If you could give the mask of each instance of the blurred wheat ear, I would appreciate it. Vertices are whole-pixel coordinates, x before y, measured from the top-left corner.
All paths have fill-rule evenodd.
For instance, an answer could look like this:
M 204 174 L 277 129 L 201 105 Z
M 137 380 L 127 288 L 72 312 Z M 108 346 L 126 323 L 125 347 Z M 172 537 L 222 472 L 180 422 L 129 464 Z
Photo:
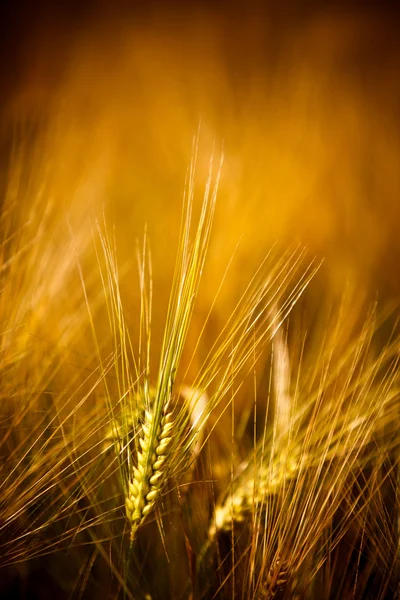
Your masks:
M 15 140 L 4 195 L 1 200 L 0 231 L 0 369 L 1 401 L 0 413 L 1 497 L 0 507 L 1 565 L 20 561 L 40 552 L 46 544 L 42 537 L 46 521 L 58 511 L 55 499 L 60 500 L 58 481 L 68 461 L 68 446 L 72 441 L 68 431 L 67 414 L 74 414 L 76 371 L 73 365 L 75 360 L 73 345 L 82 339 L 81 332 L 85 319 L 85 312 L 76 268 L 75 247 L 83 257 L 87 252 L 89 240 L 84 222 L 76 228 L 75 241 L 71 240 L 66 216 L 61 208 L 61 200 L 53 186 L 51 161 L 33 151 L 25 131 L 22 138 Z M 71 200 L 69 219 L 79 223 L 80 208 Z
M 312 591 L 337 548 L 368 505 L 372 507 L 378 499 L 385 479 L 393 480 L 396 462 L 379 478 L 383 460 L 398 449 L 399 357 L 400 345 L 396 334 L 392 335 L 387 345 L 377 354 L 373 343 L 382 320 L 372 311 L 358 330 L 349 331 L 352 318 L 346 320 L 339 310 L 337 321 L 333 321 L 317 346 L 305 342 L 298 348 L 289 346 L 279 330 L 273 341 L 270 395 L 274 405 L 272 426 L 265 425 L 264 432 L 217 501 L 203 550 L 199 556 L 200 564 L 207 560 L 219 534 L 237 532 L 237 547 L 232 546 L 231 561 L 238 552 L 237 563 L 242 565 L 240 586 L 249 591 L 247 597 L 259 594 L 261 598 L 315 597 L 326 592 Z M 225 583 L 235 576 L 235 563 L 227 573 Z M 365 573 L 353 582 L 354 589 L 363 584 Z M 350 579 L 353 566 L 347 565 Z M 392 579 L 393 565 L 387 569 Z M 372 471 L 372 481 L 366 474 Z

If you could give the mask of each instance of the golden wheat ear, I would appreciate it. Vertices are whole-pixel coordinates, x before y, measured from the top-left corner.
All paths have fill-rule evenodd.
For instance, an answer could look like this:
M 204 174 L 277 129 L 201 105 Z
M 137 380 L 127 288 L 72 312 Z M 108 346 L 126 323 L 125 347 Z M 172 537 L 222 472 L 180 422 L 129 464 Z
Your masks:
M 395 337 L 378 355 L 371 346 L 379 320 L 372 314 L 359 331 L 348 337 L 347 321 L 334 326 L 330 336 L 324 331 L 322 344 L 308 354 L 307 345 L 301 347 L 298 373 L 294 372 L 289 420 L 282 423 L 282 411 L 276 410 L 274 427 L 267 429 L 247 459 L 239 468 L 231 486 L 227 486 L 216 506 L 205 546 L 209 549 L 218 532 L 231 533 L 235 524 L 246 523 L 239 531 L 248 531 L 251 538 L 243 559 L 249 561 L 249 584 L 254 576 L 269 598 L 280 592 L 274 581 L 280 581 L 280 569 L 274 568 L 277 557 L 286 564 L 285 573 L 291 573 L 290 589 L 309 585 L 335 545 L 339 543 L 357 513 L 364 491 L 363 476 L 365 466 L 372 469 L 381 456 L 398 446 L 398 437 L 393 426 L 393 418 L 398 413 L 399 343 Z M 287 388 L 290 380 L 281 366 L 289 363 L 286 355 L 288 348 L 282 347 L 273 353 L 281 368 L 271 369 L 276 386 L 271 386 L 278 404 L 285 388 L 285 409 L 288 405 Z M 335 536 L 329 531 L 335 517 L 353 486 L 360 488 L 352 503 L 336 523 Z M 278 337 L 278 348 L 283 342 Z M 339 331 L 344 326 L 342 337 Z
M 151 303 L 152 291 L 150 254 L 146 239 L 139 263 L 141 303 L 138 353 L 133 351 L 121 301 L 115 246 L 105 229 L 100 238 L 105 262 L 102 278 L 105 287 L 110 325 L 114 341 L 115 371 L 117 384 L 117 400 L 105 389 L 110 416 L 110 424 L 105 436 L 105 447 L 114 446 L 120 463 L 121 482 L 125 497 L 125 510 L 133 541 L 137 530 L 155 511 L 157 503 L 171 478 L 179 479 L 188 471 L 207 440 L 204 433 L 209 417 L 222 400 L 229 402 L 240 389 L 244 371 L 250 372 L 268 340 L 274 336 L 279 326 L 303 292 L 318 267 L 312 263 L 304 266 L 305 252 L 297 247 L 278 258 L 271 252 L 251 280 L 212 346 L 194 381 L 187 387 L 184 374 L 180 387 L 175 385 L 200 283 L 209 244 L 221 166 L 217 170 L 214 184 L 212 164 L 196 228 L 192 224 L 195 160 L 194 156 L 187 182 L 178 249 L 156 381 L 153 388 L 150 370 Z M 272 307 L 278 302 L 282 308 L 271 316 Z M 100 344 L 96 341 L 97 351 L 101 365 Z
M 105 434 L 104 447 L 115 446 L 119 460 L 122 486 L 125 494 L 125 506 L 132 540 L 137 529 L 153 511 L 172 469 L 172 458 L 171 449 L 176 447 L 183 432 L 179 425 L 191 418 L 187 413 L 183 419 L 181 414 L 186 412 L 191 401 L 181 402 L 179 407 L 178 396 L 174 391 L 175 378 L 180 362 L 192 316 L 208 247 L 215 206 L 220 170 L 219 165 L 213 186 L 213 167 L 212 162 L 197 226 L 193 232 L 192 218 L 196 148 L 188 175 L 176 262 L 161 351 L 160 362 L 156 383 L 152 387 L 150 369 L 151 310 L 152 296 L 151 263 L 149 247 L 146 236 L 139 260 L 140 289 L 141 301 L 138 351 L 134 352 L 125 319 L 119 288 L 119 279 L 114 240 L 108 235 L 106 226 L 100 233 L 101 251 L 98 255 L 103 285 L 106 292 L 107 311 L 114 344 L 115 367 L 114 371 L 117 384 L 117 401 L 104 376 L 105 395 L 110 416 L 109 427 Z M 101 346 L 91 316 L 92 330 L 101 371 L 105 373 L 102 363 Z
M 218 170 L 215 186 L 212 190 L 212 170 L 211 170 L 196 231 L 192 239 L 191 232 L 192 208 L 194 188 L 195 155 L 189 173 L 178 251 L 161 352 L 160 363 L 153 406 L 146 409 L 142 425 L 142 433 L 139 439 L 140 447 L 136 459 L 137 466 L 133 466 L 129 476 L 126 504 L 127 516 L 131 526 L 131 540 L 137 529 L 154 509 L 173 467 L 171 449 L 178 446 L 182 432 L 177 426 L 177 419 L 174 413 L 174 385 L 191 319 L 208 248 L 215 205 L 220 170 Z

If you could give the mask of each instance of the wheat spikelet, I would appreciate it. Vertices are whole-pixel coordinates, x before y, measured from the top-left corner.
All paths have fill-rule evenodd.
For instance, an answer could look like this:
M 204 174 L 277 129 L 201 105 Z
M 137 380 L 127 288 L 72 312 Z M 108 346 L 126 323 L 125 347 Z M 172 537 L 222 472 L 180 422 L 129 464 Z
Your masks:
M 239 476 L 238 483 L 232 495 L 227 494 L 225 501 L 217 504 L 208 534 L 212 540 L 219 531 L 231 532 L 232 522 L 241 523 L 247 519 L 255 507 L 262 507 L 271 495 L 278 494 L 286 483 L 296 476 L 299 471 L 300 461 L 289 455 L 283 460 L 277 456 L 270 465 L 257 468 L 256 479 L 249 468 L 249 461 L 245 461 L 237 471 L 244 471 L 245 475 Z
M 283 591 L 288 581 L 290 575 L 290 571 L 287 563 L 278 555 L 274 560 L 268 572 L 265 582 L 263 582 L 262 587 L 259 593 L 259 600 L 271 600 L 275 597 L 277 593 Z
M 133 479 L 128 483 L 129 493 L 125 501 L 127 517 L 131 525 L 131 539 L 133 539 L 138 528 L 152 511 L 161 491 L 161 485 L 166 476 L 165 471 L 168 466 L 167 461 L 169 448 L 171 444 L 174 425 L 173 416 L 166 405 L 158 430 L 153 440 L 151 438 L 153 419 L 153 413 L 146 411 L 145 420 L 142 426 L 143 430 L 143 435 L 140 439 L 141 452 L 139 450 L 137 467 L 133 467 Z
M 119 281 L 113 245 L 106 233 L 99 232 L 107 267 L 101 278 L 108 288 L 108 312 L 118 357 L 115 366 L 125 432 L 125 443 L 118 447 L 125 490 L 126 514 L 131 527 L 132 541 L 137 528 L 154 508 L 156 500 L 168 477 L 172 438 L 169 434 L 176 428 L 176 421 L 171 417 L 175 378 L 182 354 L 204 265 L 214 210 L 219 173 L 215 189 L 211 190 L 212 164 L 196 233 L 192 242 L 191 235 L 192 206 L 194 189 L 194 166 L 196 159 L 196 146 L 189 174 L 186 199 L 184 206 L 180 239 L 162 346 L 157 384 L 151 392 L 150 372 L 151 274 L 149 281 L 149 291 L 146 287 L 146 262 L 151 273 L 146 238 L 143 249 L 143 262 L 139 259 L 141 298 L 139 348 L 137 355 L 133 352 L 123 313 L 119 290 Z M 121 429 L 115 412 L 113 399 L 105 381 L 107 403 L 109 408 L 111 432 L 107 432 L 106 447 L 109 439 L 119 437 Z M 101 365 L 100 347 L 95 330 L 92 326 L 98 356 Z M 183 422 L 190 422 L 190 415 L 183 409 Z M 144 407 L 144 419 L 139 418 Z

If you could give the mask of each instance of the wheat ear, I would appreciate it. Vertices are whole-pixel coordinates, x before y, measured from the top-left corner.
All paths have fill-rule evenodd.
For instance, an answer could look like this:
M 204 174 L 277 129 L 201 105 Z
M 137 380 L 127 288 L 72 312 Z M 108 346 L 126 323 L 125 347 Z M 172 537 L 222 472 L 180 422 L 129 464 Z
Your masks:
M 305 381 L 305 390 L 301 391 L 301 378 L 296 395 L 296 408 L 290 418 L 290 426 L 286 435 L 283 429 L 276 439 L 261 439 L 256 450 L 257 460 L 254 464 L 254 449 L 248 459 L 239 468 L 232 494 L 225 494 L 223 501 L 217 504 L 209 531 L 209 538 L 213 539 L 218 531 L 231 531 L 232 523 L 241 523 L 256 507 L 265 508 L 269 496 L 282 493 L 285 485 L 312 467 L 328 466 L 333 460 L 346 464 L 341 477 L 364 464 L 374 457 L 374 450 L 367 447 L 373 437 L 376 444 L 381 438 L 384 444 L 385 427 L 392 427 L 391 422 L 396 409 L 398 370 L 398 344 L 397 340 L 387 346 L 375 360 L 367 362 L 366 358 L 370 353 L 370 340 L 377 326 L 370 316 L 366 321 L 361 332 L 342 354 L 337 362 L 328 354 L 327 363 L 316 367 L 317 388 L 312 384 L 310 390 Z M 338 344 L 338 335 L 335 328 L 333 334 Z M 325 357 L 325 349 L 320 355 Z M 333 388 L 336 394 L 331 396 Z
M 174 380 L 181 358 L 205 261 L 215 206 L 219 176 L 218 172 L 214 189 L 211 191 L 212 173 L 212 162 L 197 229 L 193 241 L 191 239 L 191 220 L 194 186 L 194 170 L 196 159 L 195 149 L 187 186 L 187 195 L 183 213 L 180 240 L 167 317 L 154 403 L 151 408 L 148 390 L 148 372 L 142 389 L 145 400 L 146 411 L 137 449 L 136 464 L 129 469 L 125 503 L 127 517 L 131 527 L 130 540 L 134 539 L 137 529 L 152 511 L 173 466 L 174 455 L 172 446 L 180 447 L 182 432 L 173 417 L 172 407 Z M 173 432 L 176 444 L 172 444 Z
M 172 431 L 174 427 L 173 414 L 169 410 L 169 403 L 165 406 L 159 426 L 154 427 L 154 413 L 146 410 L 144 424 L 142 425 L 143 435 L 140 439 L 141 449 L 138 453 L 138 466 L 133 468 L 132 479 L 128 485 L 129 491 L 125 501 L 127 517 L 131 525 L 131 539 L 133 540 L 137 529 L 152 511 L 161 491 L 161 484 L 165 477 L 166 464 L 168 451 L 172 440 Z M 156 429 L 156 436 L 151 434 Z

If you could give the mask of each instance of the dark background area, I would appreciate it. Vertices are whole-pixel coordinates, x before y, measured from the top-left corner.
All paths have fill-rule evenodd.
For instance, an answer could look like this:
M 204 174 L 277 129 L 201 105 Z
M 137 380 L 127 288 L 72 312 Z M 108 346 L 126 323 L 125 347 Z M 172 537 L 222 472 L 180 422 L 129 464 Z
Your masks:
M 386 31 L 386 41 L 397 38 L 400 12 L 399 3 L 387 0 L 382 1 L 342 0 L 331 2 L 290 0 L 282 3 L 278 0 L 249 2 L 222 0 L 193 0 L 187 3 L 163 0 L 149 0 L 145 2 L 134 2 L 127 0 L 121 0 L 111 3 L 104 0 L 86 0 L 82 2 L 74 0 L 54 2 L 43 0 L 36 2 L 8 0 L 2 3 L 0 15 L 0 66 L 2 77 L 2 94 L 19 81 L 25 60 L 38 36 L 49 35 L 56 41 L 57 37 L 66 38 L 72 37 L 96 20 L 119 18 L 129 18 L 151 20 L 153 13 L 162 11 L 166 18 L 183 23 L 188 14 L 208 12 L 210 20 L 213 13 L 223 15 L 227 20 L 240 22 L 245 17 L 251 15 L 268 21 L 272 28 L 283 32 L 285 28 L 322 14 L 337 14 L 354 13 L 375 15 L 378 27 Z M 378 56 L 381 48 L 377 47 L 375 50 Z

